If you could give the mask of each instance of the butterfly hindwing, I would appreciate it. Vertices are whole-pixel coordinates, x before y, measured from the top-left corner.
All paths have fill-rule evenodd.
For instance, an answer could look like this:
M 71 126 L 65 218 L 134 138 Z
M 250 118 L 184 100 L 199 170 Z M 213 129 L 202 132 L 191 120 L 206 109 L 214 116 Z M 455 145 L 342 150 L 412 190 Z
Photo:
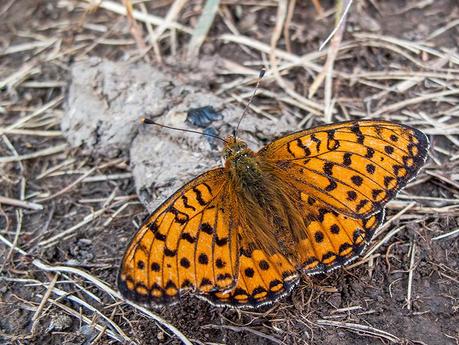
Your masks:
M 403 187 L 415 176 L 425 161 L 429 145 L 427 137 L 419 130 L 406 126 L 383 121 L 361 120 L 319 127 L 295 133 L 281 138 L 268 145 L 258 153 L 274 164 L 281 166 L 293 185 L 311 198 L 336 211 L 357 218 L 367 218 L 372 214 L 379 211 Z
M 240 251 L 239 262 L 239 272 L 236 285 L 232 290 L 212 293 L 204 295 L 202 297 L 217 305 L 222 305 L 236 307 L 258 307 L 262 305 L 268 304 L 287 294 L 298 282 L 298 276 L 295 266 L 285 257 L 281 254 L 268 255 L 259 248 L 249 249 L 242 246 Z
M 236 233 L 230 229 L 230 216 L 225 197 L 226 181 L 224 169 L 220 168 L 206 172 L 187 184 L 174 194 L 152 214 L 146 220 L 132 239 L 124 256 L 118 278 L 118 286 L 123 295 L 132 300 L 150 305 L 168 304 L 176 301 L 183 291 L 192 290 L 203 292 L 226 290 L 234 286 L 237 273 L 237 244 L 235 239 Z
M 384 210 L 377 213 L 366 219 L 352 218 L 334 211 L 320 208 L 317 213 L 313 214 L 310 219 L 306 228 L 307 234 L 307 238 L 300 241 L 297 246 L 297 252 L 301 254 L 301 266 L 307 274 L 323 273 L 334 269 L 344 265 L 359 255 L 370 241 L 378 227 L 382 224 L 384 217 Z

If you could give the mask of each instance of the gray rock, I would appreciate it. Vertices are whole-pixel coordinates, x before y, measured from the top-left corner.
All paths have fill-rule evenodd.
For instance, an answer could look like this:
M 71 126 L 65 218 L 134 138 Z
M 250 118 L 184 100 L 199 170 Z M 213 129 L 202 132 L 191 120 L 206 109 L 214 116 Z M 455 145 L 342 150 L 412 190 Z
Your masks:
M 71 145 L 76 147 L 80 146 L 91 151 L 96 151 L 110 157 L 116 156 L 127 151 L 138 127 L 138 119 L 146 114 L 157 116 L 164 112 L 168 105 L 167 89 L 176 87 L 170 79 L 165 77 L 163 73 L 146 64 L 135 64 L 117 63 L 97 58 L 92 58 L 75 64 L 71 73 L 71 82 L 66 103 L 66 111 L 61 123 L 62 131 Z

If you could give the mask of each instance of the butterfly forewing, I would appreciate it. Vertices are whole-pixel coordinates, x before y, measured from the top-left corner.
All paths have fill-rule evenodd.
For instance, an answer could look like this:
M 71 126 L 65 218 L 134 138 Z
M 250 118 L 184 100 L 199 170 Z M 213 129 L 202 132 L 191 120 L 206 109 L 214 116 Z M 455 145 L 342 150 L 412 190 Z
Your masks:
M 352 217 L 365 218 L 378 211 L 403 187 L 415 176 L 425 161 L 429 144 L 426 136 L 417 129 L 384 121 L 369 121 L 361 120 L 320 127 L 295 133 L 278 139 L 261 150 L 259 155 L 279 166 L 290 176 L 289 182 L 311 199 L 321 205 Z
M 118 278 L 119 288 L 123 295 L 135 301 L 152 305 L 173 303 L 183 291 L 190 289 L 200 292 L 227 290 L 235 284 L 237 269 L 237 244 L 235 238 L 236 234 L 230 227 L 230 208 L 225 200 L 226 178 L 224 169 L 220 168 L 209 171 L 193 180 L 178 191 L 151 215 L 146 220 L 131 241 L 122 262 Z

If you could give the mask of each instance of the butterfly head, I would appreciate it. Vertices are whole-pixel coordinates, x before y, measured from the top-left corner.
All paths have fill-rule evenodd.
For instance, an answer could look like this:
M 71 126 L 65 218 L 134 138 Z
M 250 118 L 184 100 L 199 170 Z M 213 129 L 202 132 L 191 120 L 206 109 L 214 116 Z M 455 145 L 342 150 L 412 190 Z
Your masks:
M 230 136 L 225 139 L 226 144 L 223 149 L 223 158 L 228 162 L 233 162 L 235 163 L 241 160 L 250 159 L 254 157 L 255 153 L 249 148 L 245 142 L 239 139 L 234 136 Z

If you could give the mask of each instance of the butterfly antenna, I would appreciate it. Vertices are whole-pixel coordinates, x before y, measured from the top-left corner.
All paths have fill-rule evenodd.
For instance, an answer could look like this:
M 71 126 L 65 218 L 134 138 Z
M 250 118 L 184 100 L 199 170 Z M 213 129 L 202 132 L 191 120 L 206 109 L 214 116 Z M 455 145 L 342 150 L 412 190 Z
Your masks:
M 193 130 L 180 128 L 177 128 L 161 124 L 144 117 L 140 118 L 140 120 L 141 124 L 148 124 L 157 125 L 157 126 L 173 130 L 181 131 L 198 134 L 210 137 L 221 140 L 222 141 L 226 144 L 228 143 L 226 140 L 218 136 L 208 133 Z
M 266 71 L 263 67 L 260 71 L 257 81 L 256 85 L 252 94 L 247 104 L 246 105 L 244 110 L 239 120 L 236 128 L 234 131 L 234 137 L 236 137 L 236 135 L 242 120 L 244 117 L 247 111 L 250 104 L 251 104 L 254 97 L 259 87 L 259 85 Z

